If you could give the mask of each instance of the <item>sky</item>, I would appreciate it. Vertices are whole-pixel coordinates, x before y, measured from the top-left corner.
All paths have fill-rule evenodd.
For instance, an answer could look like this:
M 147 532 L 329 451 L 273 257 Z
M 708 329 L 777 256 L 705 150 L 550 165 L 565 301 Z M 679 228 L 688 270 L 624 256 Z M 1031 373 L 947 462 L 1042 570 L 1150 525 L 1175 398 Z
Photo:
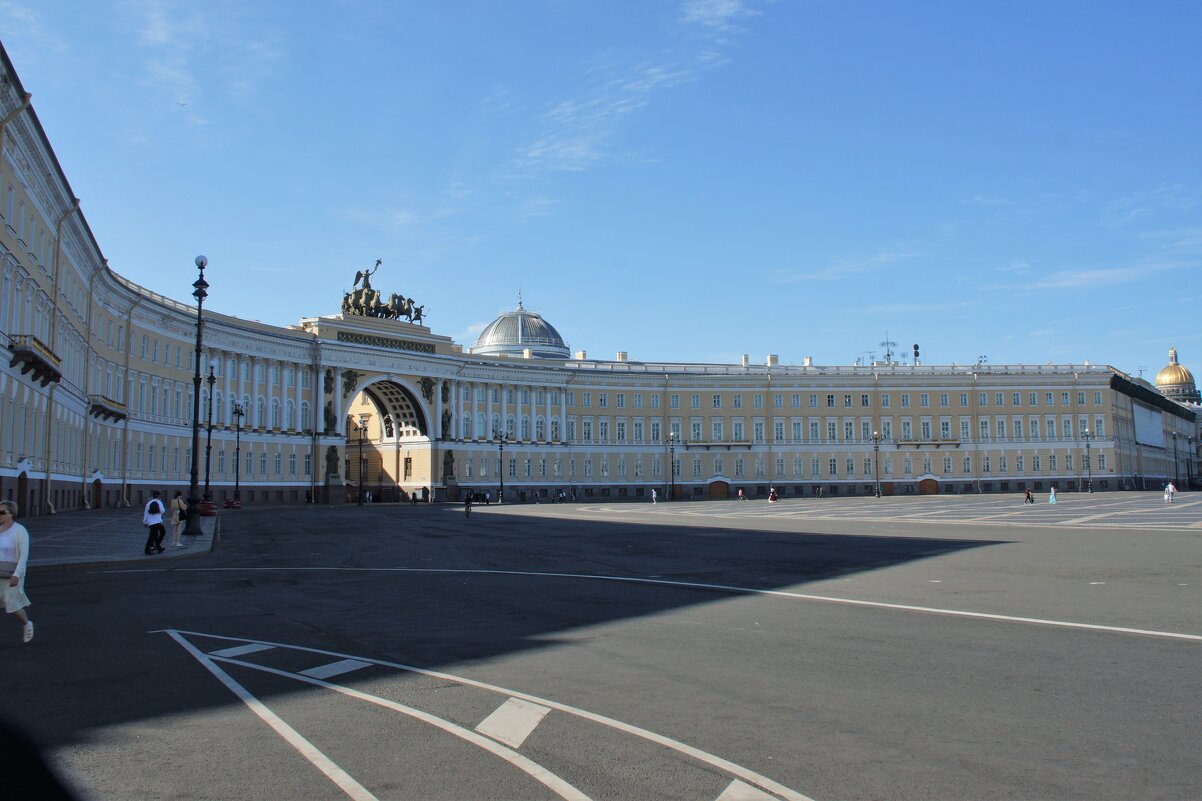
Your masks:
M 469 347 L 486 324 L 521 301 L 556 326 L 572 350 L 607 360 L 623 349 L 632 360 L 763 363 L 768 353 L 788 364 L 846 365 L 883 357 L 886 338 L 908 359 L 916 342 L 924 364 L 1103 363 L 1152 380 L 1175 344 L 1183 363 L 1202 381 L 1202 8 L 1194 1 L 838 0 L 348 0 L 332 1 L 0 0 L 0 35 L 111 268 L 149 289 L 189 303 L 197 254 L 208 256 L 209 309 L 273 324 L 336 313 L 358 270 L 384 260 L 373 286 L 424 303 L 430 328 Z

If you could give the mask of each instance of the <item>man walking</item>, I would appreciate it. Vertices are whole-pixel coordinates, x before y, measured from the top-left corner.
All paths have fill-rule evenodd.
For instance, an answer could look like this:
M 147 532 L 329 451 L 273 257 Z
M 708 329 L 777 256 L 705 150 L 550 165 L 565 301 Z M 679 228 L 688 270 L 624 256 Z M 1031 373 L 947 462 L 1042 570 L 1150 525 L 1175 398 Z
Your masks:
M 163 516 L 165 508 L 160 498 L 159 490 L 153 490 L 151 499 L 144 508 L 143 523 L 149 527 L 148 537 L 144 551 L 146 555 L 163 552 L 162 542 L 165 537 L 165 527 L 163 523 Z

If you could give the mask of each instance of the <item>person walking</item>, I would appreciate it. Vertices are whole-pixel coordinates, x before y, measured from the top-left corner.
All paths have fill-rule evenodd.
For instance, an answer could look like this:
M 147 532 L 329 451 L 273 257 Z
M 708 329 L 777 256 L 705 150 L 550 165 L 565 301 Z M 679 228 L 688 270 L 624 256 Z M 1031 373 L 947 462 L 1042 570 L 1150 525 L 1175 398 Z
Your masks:
M 147 556 L 156 553 L 162 553 L 165 549 L 161 546 L 166 534 L 163 517 L 166 510 L 160 498 L 159 490 L 153 490 L 151 498 L 144 507 L 143 524 L 148 527 L 148 537 L 144 551 Z
M 1025 491 L 1024 504 L 1034 504 L 1034 499 L 1030 487 L 1026 487 Z
M 1169 495 L 1169 502 L 1173 504 L 1177 489 L 1174 483 L 1170 481 L 1167 487 Z
M 472 499 L 472 494 L 469 490 L 465 496 L 464 506 L 465 518 L 470 518 L 471 511 L 473 498 Z
M 0 576 L 7 579 L 4 593 L 5 611 L 15 617 L 22 625 L 23 643 L 29 643 L 34 635 L 34 625 L 24 610 L 32 603 L 23 591 L 29 550 L 29 535 L 25 527 L 14 521 L 19 509 L 15 501 L 1 500 L 0 505 Z
M 1052 486 L 1049 491 L 1049 504 L 1057 504 L 1056 488 Z
M 657 492 L 655 488 L 651 488 L 651 501 L 653 505 L 657 503 Z
M 181 541 L 181 535 L 187 520 L 187 507 L 183 497 L 182 491 L 176 491 L 170 506 L 172 515 L 173 535 L 173 547 L 185 547 Z

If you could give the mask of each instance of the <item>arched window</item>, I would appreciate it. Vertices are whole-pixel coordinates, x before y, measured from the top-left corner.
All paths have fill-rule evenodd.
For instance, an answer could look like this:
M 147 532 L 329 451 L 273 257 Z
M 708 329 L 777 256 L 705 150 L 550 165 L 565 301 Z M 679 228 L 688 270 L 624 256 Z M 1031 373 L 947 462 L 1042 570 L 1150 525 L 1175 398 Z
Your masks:
M 297 427 L 298 429 L 307 430 L 310 423 L 310 407 L 308 402 L 302 402 L 300 406 L 300 419 Z
M 537 417 L 535 425 L 535 439 L 539 441 L 545 441 L 545 420 L 541 417 Z
M 285 414 L 285 428 L 288 430 L 293 430 L 296 428 L 295 421 L 295 407 L 293 401 L 289 401 L 286 403 Z
M 260 429 L 266 425 L 266 414 L 265 403 L 262 398 L 258 398 L 256 406 L 255 427 Z
M 530 419 L 526 416 L 522 416 L 521 421 L 521 440 L 530 440 Z
M 551 441 L 561 441 L 560 432 L 560 427 L 558 418 L 553 418 L 551 424 Z
M 279 429 L 281 420 L 280 407 L 280 403 L 278 399 L 272 399 L 271 404 L 271 408 L 270 427 L 274 429 Z

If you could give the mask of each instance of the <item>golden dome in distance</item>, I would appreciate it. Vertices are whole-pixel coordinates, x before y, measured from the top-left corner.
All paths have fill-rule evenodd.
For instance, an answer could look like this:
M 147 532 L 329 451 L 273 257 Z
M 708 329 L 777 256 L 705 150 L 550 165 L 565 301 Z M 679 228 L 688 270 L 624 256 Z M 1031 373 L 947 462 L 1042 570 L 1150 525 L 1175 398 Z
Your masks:
M 1176 348 L 1170 346 L 1169 355 L 1169 364 L 1159 371 L 1155 380 L 1155 384 L 1162 394 L 1175 399 L 1197 401 L 1199 395 L 1192 373 L 1185 367 L 1179 364 Z

